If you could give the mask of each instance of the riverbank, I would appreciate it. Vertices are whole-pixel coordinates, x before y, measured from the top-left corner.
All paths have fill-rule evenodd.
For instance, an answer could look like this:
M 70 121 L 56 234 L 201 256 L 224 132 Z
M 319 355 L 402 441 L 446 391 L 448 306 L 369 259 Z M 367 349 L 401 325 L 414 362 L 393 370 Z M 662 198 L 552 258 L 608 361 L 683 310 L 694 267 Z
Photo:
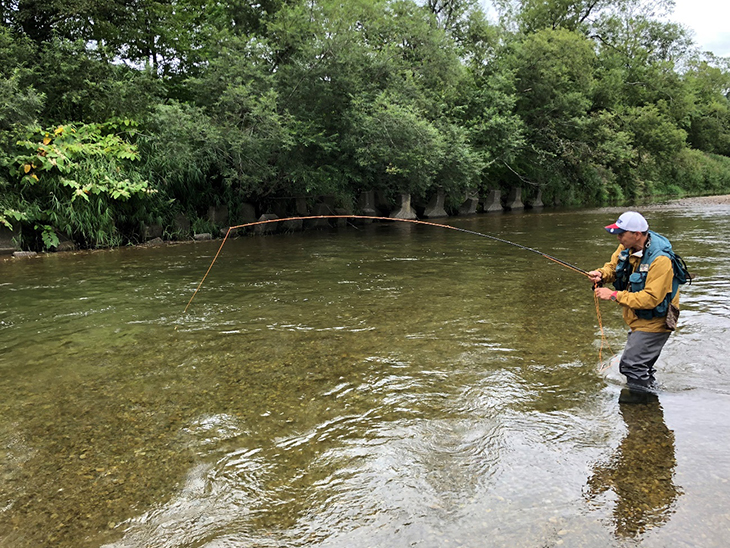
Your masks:
M 699 205 L 730 205 L 730 194 L 723 195 L 688 197 L 676 199 L 663 203 L 644 205 L 636 209 L 650 209 Z M 82 250 L 45 253 L 21 252 L 14 254 L 0 255 L 0 261 L 40 257 L 51 254 L 55 255 L 62 254 L 87 253 L 97 251 L 103 251 L 108 249 L 101 249 L 99 250 Z M 165 245 L 189 243 L 195 243 L 196 239 L 168 241 L 156 238 L 145 243 L 139 244 L 135 247 L 145 248 L 154 247 L 161 245 Z
M 675 205 L 730 205 L 730 195 L 720 195 L 716 196 L 707 196 L 683 198 L 671 201 L 670 204 Z

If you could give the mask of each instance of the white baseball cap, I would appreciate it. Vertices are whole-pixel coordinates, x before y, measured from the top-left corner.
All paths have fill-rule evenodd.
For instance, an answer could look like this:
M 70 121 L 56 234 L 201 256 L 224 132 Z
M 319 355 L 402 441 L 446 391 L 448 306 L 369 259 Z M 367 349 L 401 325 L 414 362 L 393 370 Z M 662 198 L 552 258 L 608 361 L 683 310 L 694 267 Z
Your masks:
M 604 227 L 610 234 L 619 234 L 625 232 L 646 232 L 649 227 L 648 223 L 644 217 L 640 213 L 632 211 L 627 211 L 621 215 L 615 223 Z

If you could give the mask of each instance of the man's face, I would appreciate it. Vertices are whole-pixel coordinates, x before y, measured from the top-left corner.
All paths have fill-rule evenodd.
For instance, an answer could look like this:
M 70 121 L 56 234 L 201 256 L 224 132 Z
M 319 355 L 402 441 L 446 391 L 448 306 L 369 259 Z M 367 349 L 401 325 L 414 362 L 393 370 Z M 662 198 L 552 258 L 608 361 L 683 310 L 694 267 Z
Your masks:
M 628 249 L 638 250 L 642 247 L 641 242 L 643 235 L 641 232 L 627 232 L 629 231 L 617 234 L 617 238 L 619 242 L 623 246 Z

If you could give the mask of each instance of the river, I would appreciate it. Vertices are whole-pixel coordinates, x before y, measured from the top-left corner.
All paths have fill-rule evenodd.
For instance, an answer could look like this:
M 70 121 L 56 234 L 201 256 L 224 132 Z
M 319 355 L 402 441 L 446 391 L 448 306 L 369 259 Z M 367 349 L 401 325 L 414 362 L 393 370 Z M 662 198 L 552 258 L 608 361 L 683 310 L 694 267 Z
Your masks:
M 618 404 L 623 381 L 616 364 L 627 333 L 616 304 L 601 302 L 601 321 L 608 346 L 601 347 L 601 331 L 588 279 L 538 255 L 492 240 L 430 226 L 383 223 L 323 231 L 230 239 L 186 314 L 182 312 L 220 245 L 220 241 L 56 255 L 0 262 L 0 546 L 17 548 L 308 547 L 523 547 L 726 547 L 730 523 L 730 380 L 727 357 L 730 322 L 730 206 L 698 204 L 643 208 L 652 228 L 670 238 L 695 275 L 693 285 L 683 287 L 681 318 L 658 363 L 659 400 L 643 405 Z M 617 244 L 603 229 L 623 210 L 609 208 L 571 211 L 546 210 L 452 218 L 444 222 L 532 247 L 588 270 L 604 264 Z

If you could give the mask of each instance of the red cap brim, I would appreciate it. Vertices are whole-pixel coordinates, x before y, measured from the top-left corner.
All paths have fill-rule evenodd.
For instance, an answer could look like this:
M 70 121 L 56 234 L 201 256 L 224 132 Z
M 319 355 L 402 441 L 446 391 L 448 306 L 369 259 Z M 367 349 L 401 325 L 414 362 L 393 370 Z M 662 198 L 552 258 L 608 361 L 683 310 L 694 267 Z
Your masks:
M 620 228 L 616 223 L 603 227 L 610 233 L 615 234 L 619 234 L 625 232 L 625 230 Z

